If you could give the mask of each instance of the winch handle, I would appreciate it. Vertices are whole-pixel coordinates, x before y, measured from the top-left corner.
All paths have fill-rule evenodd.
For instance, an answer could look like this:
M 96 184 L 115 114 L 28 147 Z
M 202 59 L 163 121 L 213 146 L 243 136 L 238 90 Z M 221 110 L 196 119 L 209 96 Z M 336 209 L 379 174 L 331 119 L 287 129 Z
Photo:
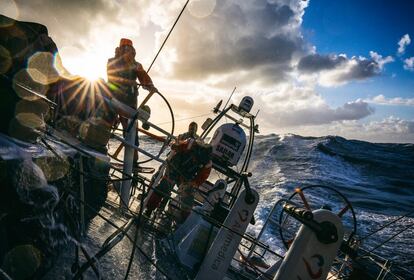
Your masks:
M 330 244 L 336 242 L 338 238 L 338 234 L 335 225 L 330 222 L 325 222 L 319 223 L 313 219 L 313 213 L 309 210 L 299 207 L 289 201 L 285 201 L 284 207 L 284 211 L 300 222 L 308 227 L 313 231 L 314 231 L 319 241 L 324 244 Z
M 285 201 L 285 203 L 283 207 L 286 212 L 293 217 L 302 222 L 303 221 L 309 221 L 313 220 L 313 213 L 310 211 L 304 208 L 298 207 L 298 206 L 287 201 Z

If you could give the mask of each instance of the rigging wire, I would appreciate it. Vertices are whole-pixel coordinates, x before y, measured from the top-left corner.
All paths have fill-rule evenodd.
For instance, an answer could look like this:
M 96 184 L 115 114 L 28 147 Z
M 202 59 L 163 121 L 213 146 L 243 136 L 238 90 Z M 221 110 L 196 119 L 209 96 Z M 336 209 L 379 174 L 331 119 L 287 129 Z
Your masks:
M 410 215 L 414 213 L 414 210 L 412 210 L 402 215 L 396 219 L 383 225 L 377 229 L 363 237 L 358 240 L 359 242 L 366 239 L 367 238 L 380 231 L 395 223 L 404 218 L 409 216 Z
M 163 42 L 154 58 L 149 67 L 147 71 L 147 73 L 150 71 L 155 62 L 157 58 L 167 41 L 169 37 L 174 29 L 190 0 L 187 0 L 176 19 L 172 26 Z M 132 125 L 136 120 L 138 116 L 136 113 L 135 115 L 128 126 L 127 131 L 128 132 L 131 130 L 132 126 Z M 172 127 L 172 131 L 174 131 L 174 121 L 172 118 L 172 123 L 173 123 Z M 165 98 L 157 91 L 156 91 L 161 97 L 162 98 L 165 100 Z M 139 88 L 142 85 L 138 85 L 138 90 Z M 170 111 L 172 112 L 171 108 L 169 107 Z M 150 161 L 151 160 L 147 160 L 146 162 Z M 146 97 L 148 98 L 147 101 L 149 98 L 149 96 Z M 168 107 L 169 105 L 167 101 L 167 103 Z M 174 132 L 170 133 L 173 134 L 173 133 Z
M 91 209 L 97 215 L 116 228 L 118 232 L 122 232 L 132 243 L 134 248 L 139 250 L 142 255 L 165 276 L 170 279 L 153 261 L 150 257 L 145 254 L 142 250 L 136 243 L 135 237 L 134 240 L 128 235 L 127 230 L 123 227 L 119 227 L 103 216 L 97 210 L 92 207 L 87 203 L 79 200 L 80 203 Z M 116 245 L 110 246 L 107 244 L 106 248 L 104 248 L 100 251 L 92 258 L 87 260 L 87 262 L 79 268 L 74 278 L 75 279 L 79 279 L 84 271 L 89 267 L 90 267 L 100 258 Z M 205 218 L 211 223 L 216 226 L 221 226 L 234 233 L 241 236 L 251 242 L 255 242 L 252 240 L 246 236 L 241 235 L 225 225 L 214 220 L 209 219 L 204 213 L 191 209 L 195 212 Z M 268 251 L 282 258 L 284 258 L 273 251 L 269 250 Z M 131 212 L 134 218 L 134 221 L 137 217 L 135 213 Z M 142 214 L 140 212 L 138 219 Z M 171 200 L 175 200 L 174 198 L 170 198 Z M 128 276 L 127 273 L 125 280 Z M 153 188 L 150 185 L 149 188 Z M 70 189 L 68 193 L 71 193 Z M 75 195 L 75 199 L 79 199 L 76 197 Z M 132 258 L 134 254 L 132 254 L 131 257 Z M 132 261 L 130 258 L 130 264 Z M 48 148 L 51 149 L 50 145 Z M 144 210 L 142 208 L 140 211 Z M 129 267 L 131 266 L 129 263 Z
M 113 222 L 104 216 L 98 211 L 92 207 L 87 203 L 82 201 L 76 197 L 74 198 L 78 200 L 79 200 L 80 203 L 84 205 L 105 221 L 110 225 L 125 235 L 129 241 L 133 242 L 132 238 L 124 228 L 117 225 Z M 74 277 L 73 279 L 80 279 L 84 271 L 85 271 L 94 263 L 108 251 L 102 251 L 102 250 L 99 252 L 94 256 L 93 257 L 90 261 L 88 260 L 85 264 L 80 267 L 77 273 Z M 171 279 L 167 273 L 161 269 L 159 265 L 149 256 L 143 251 L 143 249 L 136 244 L 133 244 L 136 248 L 148 262 L 152 265 L 167 279 Z
M 187 120 L 193 119 L 205 116 L 211 115 L 211 113 L 208 113 L 200 115 L 184 118 L 176 120 L 174 121 L 177 122 Z M 170 122 L 166 122 L 158 123 L 155 125 L 160 125 L 167 124 L 171 123 L 171 120 Z
M 223 108 L 224 110 L 226 108 L 235 91 L 236 91 L 236 86 L 235 86 L 232 92 L 231 93 L 231 94 L 228 99 L 226 103 Z
M 412 227 L 414 226 L 414 223 L 412 223 L 410 224 L 394 234 L 390 237 L 386 239 L 386 240 L 382 242 L 378 245 L 373 248 L 365 253 L 365 254 L 361 256 L 361 258 L 367 255 L 368 255 L 384 245 L 395 238 L 395 237 L 411 228 Z
M 233 95 L 236 90 L 236 86 L 235 86 L 228 99 L 223 108 L 223 110 L 226 108 Z M 225 114 L 224 116 L 226 120 L 226 122 L 228 122 L 227 117 Z
M 126 273 L 124 279 L 127 280 L 131 269 L 134 258 L 137 245 L 138 238 L 140 227 L 141 224 L 144 206 L 144 202 L 146 195 L 145 189 L 145 185 L 142 185 L 143 189 L 142 191 L 140 204 L 140 208 L 138 216 L 134 218 L 134 220 L 136 224 L 134 239 L 133 243 L 133 247 L 131 251 L 131 255 L 129 261 Z
M 179 14 L 171 28 L 168 33 L 162 44 L 154 58 L 149 67 L 147 71 L 148 72 L 150 71 L 154 63 L 167 41 L 172 32 L 179 20 L 184 11 L 190 0 L 187 0 Z
M 3 280 L 12 280 L 12 278 L 4 271 L 0 268 L 0 279 Z

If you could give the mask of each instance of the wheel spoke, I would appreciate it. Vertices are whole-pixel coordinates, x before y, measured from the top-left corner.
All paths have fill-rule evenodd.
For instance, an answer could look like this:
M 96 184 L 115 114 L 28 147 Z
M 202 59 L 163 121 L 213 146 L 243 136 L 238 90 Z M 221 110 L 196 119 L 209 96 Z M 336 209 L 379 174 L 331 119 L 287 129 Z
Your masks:
M 114 152 L 113 157 L 118 158 L 118 154 L 120 153 L 124 146 L 125 145 L 121 143 L 118 147 L 116 151 Z
M 306 209 L 311 211 L 311 209 L 304 195 L 304 194 L 300 188 L 296 188 L 295 191 L 295 192 L 299 194 L 300 197 L 304 204 L 304 206 Z
M 347 204 L 338 214 L 339 217 L 342 217 L 349 209 L 349 205 Z

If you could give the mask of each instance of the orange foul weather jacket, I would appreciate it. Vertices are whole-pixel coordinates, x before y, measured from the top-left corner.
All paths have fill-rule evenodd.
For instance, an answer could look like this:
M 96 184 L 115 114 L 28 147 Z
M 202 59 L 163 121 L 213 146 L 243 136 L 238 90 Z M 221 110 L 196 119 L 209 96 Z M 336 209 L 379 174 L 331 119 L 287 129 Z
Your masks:
M 187 157 L 189 161 L 193 164 L 197 165 L 196 161 L 192 155 L 192 148 L 195 143 L 195 139 L 188 139 L 183 141 L 179 141 L 178 143 L 171 145 L 172 152 L 167 160 L 171 159 L 179 155 L 183 158 Z M 203 166 L 196 171 L 196 176 L 189 181 L 186 177 L 182 170 L 177 170 L 179 175 L 179 180 L 178 184 L 183 183 L 189 183 L 194 186 L 199 186 L 207 180 L 211 171 L 212 167 L 212 162 L 210 159 L 207 163 L 203 164 Z M 174 170 L 174 166 L 170 166 L 173 168 Z

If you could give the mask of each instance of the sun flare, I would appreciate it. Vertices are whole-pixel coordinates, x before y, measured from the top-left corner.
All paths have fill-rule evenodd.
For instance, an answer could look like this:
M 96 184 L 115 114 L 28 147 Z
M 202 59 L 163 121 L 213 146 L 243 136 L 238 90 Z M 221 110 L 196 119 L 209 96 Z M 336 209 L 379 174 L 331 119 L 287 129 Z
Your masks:
M 64 65 L 70 73 L 74 75 L 78 75 L 87 79 L 91 81 L 95 81 L 101 78 L 106 79 L 106 63 L 107 59 L 105 55 L 100 52 L 82 51 L 77 48 L 73 47 L 63 48 L 60 52 Z
M 104 78 L 99 72 L 100 69 L 96 67 L 93 65 L 88 64 L 81 67 L 78 72 L 80 76 L 84 77 L 90 81 L 96 81 L 101 78 Z

